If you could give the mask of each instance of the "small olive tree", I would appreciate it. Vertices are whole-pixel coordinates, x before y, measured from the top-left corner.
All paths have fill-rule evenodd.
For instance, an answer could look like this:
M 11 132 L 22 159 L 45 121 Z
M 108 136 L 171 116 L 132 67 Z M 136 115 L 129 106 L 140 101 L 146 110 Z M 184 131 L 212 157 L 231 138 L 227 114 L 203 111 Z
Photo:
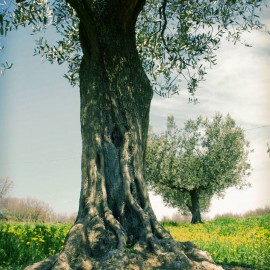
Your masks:
M 243 129 L 237 126 L 234 120 L 228 114 L 224 119 L 221 114 L 216 114 L 212 120 L 200 116 L 195 120 L 190 120 L 186 122 L 184 128 L 180 129 L 176 126 L 173 116 L 168 117 L 167 126 L 167 130 L 164 134 L 158 135 L 150 134 L 149 142 L 147 152 L 147 161 L 146 166 L 147 170 L 146 177 L 149 187 L 162 196 L 165 203 L 170 206 L 179 208 L 184 215 L 191 211 L 192 217 L 192 223 L 198 223 L 202 222 L 201 215 L 201 211 L 205 211 L 209 208 L 211 200 L 214 195 L 221 197 L 227 188 L 234 186 L 235 187 L 242 188 L 248 185 L 247 177 L 250 173 L 250 164 L 248 160 L 248 156 L 251 151 L 248 142 L 245 138 Z

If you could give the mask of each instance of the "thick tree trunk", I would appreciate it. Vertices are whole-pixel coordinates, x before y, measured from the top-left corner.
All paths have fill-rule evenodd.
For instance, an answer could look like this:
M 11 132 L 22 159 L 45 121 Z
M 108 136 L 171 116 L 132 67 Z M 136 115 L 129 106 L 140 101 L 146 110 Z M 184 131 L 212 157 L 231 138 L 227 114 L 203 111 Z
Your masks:
M 191 224 L 203 223 L 202 220 L 200 211 L 199 196 L 198 192 L 195 188 L 195 190 L 190 191 L 191 202 L 191 206 L 189 206 L 190 212 L 191 210 L 192 217 Z
M 158 266 L 162 269 L 189 269 L 194 266 L 200 269 L 196 263 L 189 259 L 211 261 L 210 257 L 206 253 L 202 256 L 194 246 L 176 243 L 158 222 L 151 207 L 144 181 L 144 163 L 148 129 L 150 104 L 153 93 L 147 77 L 144 72 L 136 49 L 135 38 L 135 26 L 136 18 L 142 6 L 141 1 L 136 0 L 114 1 L 81 1 L 73 4 L 77 11 L 80 18 L 80 37 L 84 55 L 81 65 L 80 72 L 82 155 L 82 179 L 80 201 L 78 216 L 65 241 L 63 252 L 27 269 L 151 269 Z
M 76 223 L 85 225 L 91 231 L 89 239 L 90 251 L 93 256 L 102 256 L 112 249 L 123 249 L 127 245 L 133 245 L 139 241 L 144 241 L 154 245 L 154 236 L 161 238 L 170 237 L 159 224 L 151 208 L 144 180 L 144 162 L 148 128 L 150 103 L 153 93 L 147 77 L 144 72 L 136 49 L 135 38 L 135 21 L 125 21 L 121 18 L 94 17 L 99 12 L 95 11 L 89 21 L 81 21 L 80 32 L 82 45 L 84 54 L 80 71 L 81 109 L 81 130 L 83 146 L 82 161 L 82 186 L 80 200 L 80 208 Z

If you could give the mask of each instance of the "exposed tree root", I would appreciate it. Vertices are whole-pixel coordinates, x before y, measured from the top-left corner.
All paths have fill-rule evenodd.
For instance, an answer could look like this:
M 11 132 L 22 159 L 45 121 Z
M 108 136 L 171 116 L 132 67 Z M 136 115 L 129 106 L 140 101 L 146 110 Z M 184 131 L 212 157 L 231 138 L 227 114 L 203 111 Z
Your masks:
M 183 243 L 179 243 L 171 239 L 163 239 L 157 241 L 160 251 L 158 255 L 149 249 L 149 245 L 143 242 L 142 243 L 138 243 L 131 248 L 127 248 L 123 250 L 112 250 L 99 258 L 93 258 L 84 252 L 80 253 L 76 253 L 75 249 L 71 249 L 67 245 L 62 253 L 35 264 L 26 268 L 25 270 L 105 270 L 135 270 L 162 269 L 171 270 L 175 269 L 188 270 L 222 270 L 223 268 L 215 265 L 211 257 L 207 252 L 199 250 L 196 246 L 189 242 Z

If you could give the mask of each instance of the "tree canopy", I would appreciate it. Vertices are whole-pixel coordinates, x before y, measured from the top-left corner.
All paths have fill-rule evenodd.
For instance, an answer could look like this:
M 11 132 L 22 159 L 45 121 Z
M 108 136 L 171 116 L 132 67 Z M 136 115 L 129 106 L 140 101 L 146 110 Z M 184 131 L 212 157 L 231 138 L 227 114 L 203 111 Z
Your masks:
M 156 0 L 149 0 L 144 2 L 144 8 L 137 20 L 136 28 L 137 46 L 144 69 L 150 79 L 155 92 L 162 96 L 170 96 L 178 93 L 183 89 L 187 89 L 193 96 L 200 81 L 204 80 L 208 68 L 216 64 L 216 51 L 224 38 L 235 43 L 241 41 L 241 34 L 252 29 L 261 29 L 265 26 L 259 21 L 259 13 L 266 0 L 245 0 L 241 1 L 225 0 L 184 1 Z M 78 74 L 82 53 L 79 37 L 79 19 L 71 5 L 77 1 L 71 0 L 50 1 L 44 0 L 35 0 L 19 1 L 9 0 L 2 4 L 0 12 L 0 32 L 4 37 L 9 31 L 30 25 L 33 33 L 37 36 L 36 48 L 34 53 L 51 62 L 57 61 L 59 65 L 67 61 L 69 69 L 65 75 L 72 85 L 76 85 L 79 79 Z M 52 41 L 45 33 L 52 25 L 59 36 L 59 40 Z M 12 67 L 7 62 L 2 64 L 2 69 Z M 102 3 L 99 4 L 102 11 Z
M 250 151 L 249 143 L 245 138 L 244 132 L 229 115 L 223 118 L 221 114 L 217 114 L 211 119 L 200 117 L 194 120 L 188 120 L 185 124 L 183 129 L 179 129 L 176 125 L 172 116 L 168 117 L 167 126 L 167 131 L 161 135 L 150 134 L 147 153 L 146 164 L 146 179 L 151 189 L 160 194 L 167 205 L 178 208 L 182 213 L 186 214 L 191 212 L 193 216 L 193 223 L 200 222 L 200 212 L 199 217 L 195 217 L 196 211 L 207 211 L 210 205 L 213 196 L 222 197 L 227 188 L 232 187 L 242 188 L 248 186 L 247 177 L 251 173 L 250 164 L 248 158 Z M 198 198 L 198 206 L 194 206 L 196 195 Z

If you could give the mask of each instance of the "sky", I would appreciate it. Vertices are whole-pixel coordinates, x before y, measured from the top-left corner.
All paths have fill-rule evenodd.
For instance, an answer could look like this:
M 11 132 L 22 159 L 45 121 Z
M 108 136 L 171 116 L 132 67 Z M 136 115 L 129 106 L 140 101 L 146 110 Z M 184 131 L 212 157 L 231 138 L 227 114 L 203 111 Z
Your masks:
M 64 77 L 65 67 L 41 62 L 38 56 L 33 57 L 34 41 L 28 30 L 23 29 L 16 32 L 10 33 L 4 41 L 5 49 L 4 54 L 0 54 L 0 61 L 7 59 L 14 64 L 13 68 L 5 72 L 4 76 L 0 76 L 0 177 L 8 176 L 14 183 L 14 187 L 10 195 L 16 197 L 30 197 L 37 198 L 48 203 L 56 212 L 70 214 L 77 211 L 79 198 L 81 175 L 80 167 L 81 145 L 79 110 L 80 104 L 78 87 L 72 88 Z M 168 99 L 154 96 L 151 107 L 150 118 L 150 123 L 156 133 L 165 131 L 167 115 L 174 115 L 176 123 L 181 128 L 188 119 L 194 119 L 200 115 L 211 118 L 217 111 L 225 115 L 229 113 L 244 130 L 254 152 L 250 156 L 251 163 L 253 170 L 249 180 L 251 187 L 245 190 L 228 189 L 223 199 L 213 198 L 211 208 L 207 215 L 210 217 L 227 212 L 239 213 L 270 205 L 270 157 L 267 151 L 267 143 L 270 139 L 270 35 L 264 32 L 254 32 L 244 35 L 244 39 L 253 46 L 248 48 L 240 44 L 234 45 L 225 41 L 217 54 L 218 64 L 208 71 L 205 82 L 201 83 L 200 87 L 197 92 L 198 103 L 196 105 L 188 103 L 188 96 L 185 91 Z M 165 206 L 161 198 L 150 192 L 150 199 L 154 210 L 159 220 L 164 216 L 172 216 L 177 210 Z M 269 8 L 263 14 L 264 23 L 270 28 L 270 12 Z

